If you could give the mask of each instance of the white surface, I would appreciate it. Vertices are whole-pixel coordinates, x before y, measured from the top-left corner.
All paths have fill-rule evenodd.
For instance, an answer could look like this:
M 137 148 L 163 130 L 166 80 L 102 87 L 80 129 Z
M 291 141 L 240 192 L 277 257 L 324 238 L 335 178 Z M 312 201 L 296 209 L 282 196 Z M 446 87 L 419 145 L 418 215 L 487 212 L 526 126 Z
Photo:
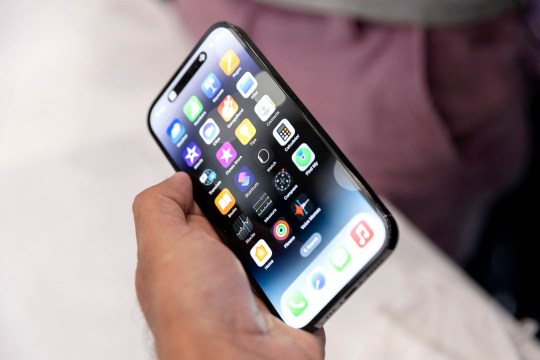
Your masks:
M 139 310 L 134 291 L 135 245 L 130 203 L 137 192 L 169 175 L 172 171 L 146 130 L 146 112 L 153 98 L 187 53 L 190 43 L 181 30 L 174 8 L 157 1 L 144 0 L 42 1 L 19 0 L 0 2 L 0 359 L 153 359 L 152 343 Z M 527 348 L 534 356 L 535 346 L 528 335 L 492 304 L 437 252 L 397 212 L 403 234 L 398 251 L 346 304 L 327 325 L 328 359 L 517 359 L 516 348 Z
M 0 359 L 149 359 L 152 351 L 134 293 L 135 243 L 130 203 L 137 192 L 171 174 L 172 170 L 147 132 L 146 115 L 151 102 L 179 64 L 190 46 L 179 26 L 174 8 L 155 1 L 142 0 L 44 1 L 0 1 Z

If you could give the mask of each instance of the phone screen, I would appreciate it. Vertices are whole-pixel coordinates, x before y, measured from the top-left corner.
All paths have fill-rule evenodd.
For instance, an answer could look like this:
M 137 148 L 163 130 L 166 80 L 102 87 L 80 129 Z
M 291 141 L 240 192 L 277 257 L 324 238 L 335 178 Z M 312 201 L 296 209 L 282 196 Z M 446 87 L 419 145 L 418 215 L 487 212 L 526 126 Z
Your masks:
M 391 230 L 384 207 L 373 197 L 324 135 L 318 129 L 310 115 L 304 111 L 295 97 L 239 33 L 227 26 L 218 26 L 209 31 L 153 105 L 149 117 L 150 130 L 175 168 L 187 172 L 193 181 L 195 199 L 225 242 L 240 260 L 258 291 L 267 303 L 287 324 L 299 328 L 306 327 L 334 302 L 362 271 L 388 247 Z

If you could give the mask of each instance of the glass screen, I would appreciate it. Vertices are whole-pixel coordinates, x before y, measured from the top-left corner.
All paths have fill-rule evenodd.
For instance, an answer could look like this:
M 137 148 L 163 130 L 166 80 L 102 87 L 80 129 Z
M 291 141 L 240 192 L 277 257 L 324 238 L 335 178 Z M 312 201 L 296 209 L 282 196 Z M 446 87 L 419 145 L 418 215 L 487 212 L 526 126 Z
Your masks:
M 330 145 L 321 137 L 292 97 L 275 79 L 270 71 L 233 30 L 220 26 L 208 34 L 155 103 L 150 113 L 151 130 L 176 168 L 190 174 L 194 187 L 195 199 L 283 320 L 290 325 L 299 328 L 306 326 L 384 247 L 387 235 L 385 224 L 369 196 L 365 196 L 359 181 L 344 166 Z

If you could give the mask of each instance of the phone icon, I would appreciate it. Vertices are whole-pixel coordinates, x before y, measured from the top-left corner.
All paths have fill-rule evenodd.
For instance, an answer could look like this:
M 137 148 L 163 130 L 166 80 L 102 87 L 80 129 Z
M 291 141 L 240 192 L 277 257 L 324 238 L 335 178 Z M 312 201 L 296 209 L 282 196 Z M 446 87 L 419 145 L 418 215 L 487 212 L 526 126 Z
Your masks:
M 270 259 L 272 255 L 272 251 L 266 242 L 262 239 L 260 239 L 252 248 L 250 251 L 250 254 L 252 258 L 259 267 L 261 267 Z
M 308 302 L 304 295 L 299 291 L 296 291 L 290 295 L 287 301 L 287 306 L 293 315 L 296 317 L 300 316 L 304 310 L 308 307 Z
M 303 143 L 296 150 L 292 155 L 292 159 L 294 163 L 300 171 L 304 171 L 312 164 L 315 159 L 315 154 L 307 144 Z
M 199 133 L 204 142 L 209 145 L 210 144 L 216 139 L 220 132 L 220 130 L 218 126 L 213 119 L 209 118 L 202 126 L 200 129 Z
M 183 108 L 183 111 L 186 116 L 190 122 L 195 122 L 203 110 L 203 106 L 199 99 L 195 96 L 192 96 L 186 103 Z
M 253 93 L 257 86 L 257 82 L 256 80 L 250 72 L 246 72 L 237 83 L 237 89 L 244 98 L 248 98 Z
M 201 88 L 204 94 L 210 99 L 214 97 L 220 89 L 221 87 L 221 83 L 217 77 L 214 73 L 209 73 L 201 85 Z
M 255 112 L 258 116 L 263 122 L 267 121 L 274 112 L 276 110 L 276 106 L 272 99 L 267 95 L 264 95 L 258 102 L 254 108 Z
M 235 204 L 235 198 L 227 188 L 224 188 L 219 194 L 216 198 L 215 200 L 215 204 L 218 209 L 222 215 L 226 215 L 233 207 Z
M 218 107 L 218 112 L 226 122 L 230 121 L 236 113 L 238 110 L 238 105 L 232 96 L 228 95 L 223 99 L 223 100 Z
M 174 120 L 170 125 L 167 130 L 167 133 L 171 141 L 175 144 L 177 144 L 181 139 L 185 133 L 186 132 L 185 127 L 178 119 L 174 119 Z
M 235 132 L 236 137 L 238 138 L 243 145 L 247 145 L 249 143 L 256 133 L 256 129 L 250 121 L 250 120 L 246 118 L 240 124 L 236 129 Z
M 354 226 L 350 233 L 352 238 L 358 246 L 362 248 L 362 247 L 366 246 L 369 241 L 373 238 L 374 234 L 372 229 L 365 220 L 362 220 Z
M 279 144 L 283 146 L 287 144 L 291 138 L 295 135 L 295 130 L 294 128 L 287 119 L 283 119 L 275 128 L 273 131 L 274 138 L 278 141 Z
M 231 49 L 229 49 L 220 60 L 219 65 L 223 72 L 229 77 L 240 64 L 240 60 L 236 53 Z

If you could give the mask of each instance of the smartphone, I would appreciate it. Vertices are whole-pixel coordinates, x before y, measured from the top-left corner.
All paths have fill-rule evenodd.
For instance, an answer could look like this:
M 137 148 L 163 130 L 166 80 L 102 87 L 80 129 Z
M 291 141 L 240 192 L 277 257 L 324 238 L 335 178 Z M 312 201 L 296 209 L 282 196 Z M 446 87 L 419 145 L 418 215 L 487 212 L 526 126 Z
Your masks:
M 335 311 L 391 252 L 397 244 L 398 230 L 392 215 L 319 124 L 242 29 L 232 24 L 221 22 L 212 26 L 202 37 L 151 106 L 148 117 L 150 132 L 176 171 L 186 172 L 192 179 L 195 200 L 212 224 L 224 243 L 233 251 L 244 267 L 254 290 L 272 312 L 290 326 L 311 331 L 321 327 Z

